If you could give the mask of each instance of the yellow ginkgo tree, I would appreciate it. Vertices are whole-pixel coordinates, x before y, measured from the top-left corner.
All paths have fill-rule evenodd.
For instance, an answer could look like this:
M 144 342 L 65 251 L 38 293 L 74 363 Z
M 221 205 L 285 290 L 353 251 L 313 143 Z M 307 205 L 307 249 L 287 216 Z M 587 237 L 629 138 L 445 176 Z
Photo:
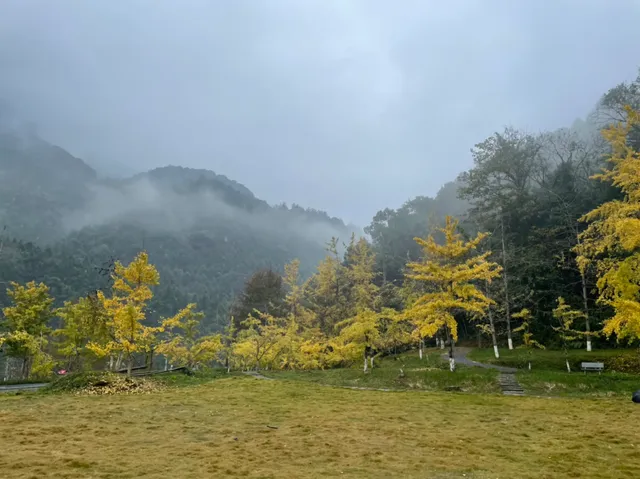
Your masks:
M 80 370 L 90 365 L 91 350 L 86 347 L 92 341 L 103 341 L 108 338 L 108 316 L 103 304 L 94 294 L 82 297 L 75 301 L 65 301 L 64 305 L 56 310 L 56 314 L 62 321 L 61 327 L 53 332 L 54 336 L 58 338 L 58 354 L 66 358 L 66 368 L 70 371 Z
M 120 262 L 116 262 L 113 275 L 112 295 L 108 297 L 102 292 L 98 291 L 98 297 L 104 306 L 107 317 L 108 336 L 102 341 L 92 341 L 86 347 L 99 356 L 112 356 L 116 353 L 119 358 L 126 360 L 127 374 L 131 374 L 136 353 L 147 352 L 154 344 L 156 335 L 163 328 L 144 325 L 147 305 L 153 296 L 151 287 L 159 284 L 159 275 L 155 267 L 149 263 L 147 252 L 140 252 L 127 267 Z
M 457 332 L 458 328 L 455 315 L 464 312 L 471 313 L 471 318 L 483 315 L 492 303 L 475 284 L 479 282 L 489 282 L 500 275 L 501 269 L 499 265 L 488 260 L 491 251 L 476 255 L 476 250 L 487 234 L 482 232 L 467 242 L 457 230 L 458 221 L 447 215 L 445 226 L 438 229 L 444 236 L 444 244 L 438 244 L 432 234 L 425 239 L 415 238 L 416 242 L 422 247 L 423 256 L 421 261 L 408 263 L 406 276 L 412 280 L 425 283 L 427 291 L 419 297 L 405 310 L 404 316 L 414 324 L 414 335 L 417 340 L 434 336 L 442 329 L 450 342 L 449 359 L 451 372 L 455 370 L 455 362 L 453 344 L 458 336 Z
M 171 318 L 163 320 L 162 329 L 169 334 L 168 340 L 161 343 L 156 347 L 156 352 L 165 355 L 174 366 L 185 366 L 191 369 L 197 369 L 215 360 L 218 354 L 223 348 L 222 338 L 219 334 L 204 336 L 200 334 L 200 325 L 205 313 L 195 311 L 196 304 L 191 303 Z
M 533 348 L 545 349 L 545 346 L 533 338 L 533 334 L 531 331 L 531 325 L 533 317 L 531 311 L 525 307 L 521 311 L 512 315 L 512 318 L 516 320 L 521 319 L 523 323 L 512 331 L 515 333 L 521 333 L 522 343 L 517 347 L 520 349 L 525 349 L 527 353 L 528 369 L 531 370 L 531 363 L 533 355 Z
M 12 304 L 2 310 L 3 316 L 0 325 L 7 331 L 0 335 L 0 344 L 3 348 L 7 358 L 16 359 L 20 361 L 20 379 L 26 379 L 32 376 L 47 376 L 52 372 L 53 362 L 51 357 L 46 351 L 49 320 L 53 317 L 53 299 L 49 293 L 49 288 L 43 283 L 37 284 L 33 281 L 23 285 L 11 281 L 7 294 Z M 10 379 L 10 361 L 6 362 L 5 380 Z
M 346 259 L 348 264 L 346 275 L 350 284 L 350 296 L 352 307 L 350 316 L 340 321 L 335 325 L 338 335 L 332 342 L 332 348 L 331 361 L 335 363 L 342 361 L 350 362 L 359 357 L 363 358 L 363 368 L 365 373 L 373 364 L 374 352 L 381 348 L 380 315 L 377 309 L 376 300 L 378 289 L 374 282 L 376 274 L 375 269 L 375 256 L 368 242 L 363 237 L 357 241 L 353 235 L 351 242 L 347 250 Z
M 553 317 L 559 322 L 559 326 L 554 326 L 552 329 L 558 333 L 562 342 L 564 354 L 565 354 L 565 362 L 567 370 L 570 374 L 571 369 L 568 357 L 568 346 L 581 336 L 589 334 L 588 338 L 590 338 L 590 333 L 583 333 L 573 329 L 573 324 L 576 319 L 585 319 L 585 314 L 583 311 L 571 309 L 570 305 L 568 305 L 562 296 L 557 299 L 557 306 L 553 311 Z
M 574 248 L 578 255 L 577 262 L 583 272 L 589 264 L 595 264 L 598 277 L 599 302 L 611 306 L 615 312 L 614 316 L 604 322 L 603 333 L 608 336 L 615 334 L 619 340 L 633 341 L 640 339 L 640 152 L 636 151 L 627 141 L 630 132 L 635 128 L 640 127 L 640 112 L 627 107 L 627 122 L 615 124 L 602 131 L 603 135 L 610 145 L 611 153 L 608 159 L 610 167 L 594 177 L 603 181 L 607 181 L 618 187 L 623 194 L 623 198 L 606 202 L 583 216 L 580 220 L 588 223 L 588 227 L 580 236 L 580 243 Z

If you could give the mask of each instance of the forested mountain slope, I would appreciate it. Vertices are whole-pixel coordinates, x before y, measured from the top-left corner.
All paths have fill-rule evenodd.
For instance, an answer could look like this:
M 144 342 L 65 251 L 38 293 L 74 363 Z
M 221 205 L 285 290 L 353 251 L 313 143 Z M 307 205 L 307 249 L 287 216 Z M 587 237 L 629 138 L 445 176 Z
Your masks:
M 590 319 L 592 329 L 599 328 L 602 321 L 611 315 L 610 308 L 597 301 L 596 268 L 589 268 L 582 274 L 577 266 L 575 249 L 579 235 L 588 225 L 579 219 L 605 201 L 622 198 L 618 187 L 594 178 L 597 173 L 612 167 L 607 161 L 611 150 L 600 131 L 608 125 L 627 120 L 627 108 L 640 109 L 640 74 L 635 81 L 619 84 L 604 94 L 586 118 L 576 120 L 571 126 L 541 133 L 533 133 L 514 127 L 508 127 L 477 143 L 471 150 L 473 166 L 454 181 L 445 185 L 434 198 L 418 197 L 410 200 L 397 210 L 385 209 L 377 213 L 367 231 L 371 234 L 379 268 L 386 279 L 400 286 L 407 260 L 416 260 L 420 254 L 413 237 L 423 237 L 448 214 L 459 217 L 465 232 L 483 231 L 491 234 L 481 247 L 492 252 L 491 259 L 504 267 L 504 276 L 485 290 L 497 303 L 492 310 L 502 339 L 511 334 L 512 314 L 525 308 L 534 312 L 533 328 L 536 336 L 545 339 L 553 336 L 557 321 L 552 314 L 560 295 L 574 308 L 583 311 Z M 627 137 L 628 144 L 638 150 L 640 146 L 640 130 L 634 126 Z
M 172 166 L 160 168 L 125 179 L 100 179 L 93 169 L 61 148 L 47 143 L 25 130 L 5 125 L 0 131 L 0 226 L 2 230 L 2 249 L 0 253 L 0 282 L 37 280 L 46 281 L 59 301 L 73 298 L 104 286 L 108 276 L 100 273 L 113 258 L 128 262 L 139 250 L 146 249 L 161 273 L 161 285 L 157 290 L 153 305 L 155 317 L 166 315 L 194 300 L 207 314 L 207 327 L 216 327 L 226 321 L 227 307 L 249 275 L 259 268 L 281 269 L 285 263 L 295 258 L 301 258 L 303 272 L 311 271 L 324 255 L 324 243 L 335 235 L 346 241 L 350 233 L 343 222 L 320 211 L 285 205 L 271 206 L 258 198 L 244 185 L 213 172 Z M 4 284 L 0 292 L 0 302 L 4 303 Z

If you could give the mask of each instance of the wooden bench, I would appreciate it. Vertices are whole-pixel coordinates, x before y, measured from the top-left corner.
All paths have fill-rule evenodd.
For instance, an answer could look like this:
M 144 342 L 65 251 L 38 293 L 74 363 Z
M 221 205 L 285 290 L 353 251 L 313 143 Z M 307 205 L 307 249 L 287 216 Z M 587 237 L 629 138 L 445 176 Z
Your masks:
M 586 373 L 588 371 L 598 371 L 600 374 L 604 369 L 604 363 L 600 362 L 582 362 L 581 365 L 581 370 Z

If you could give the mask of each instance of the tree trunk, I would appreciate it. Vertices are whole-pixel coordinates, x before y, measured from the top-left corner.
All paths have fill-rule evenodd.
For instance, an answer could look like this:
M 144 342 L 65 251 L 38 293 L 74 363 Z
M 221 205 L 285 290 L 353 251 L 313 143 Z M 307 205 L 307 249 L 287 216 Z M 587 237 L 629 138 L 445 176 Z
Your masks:
M 502 213 L 501 214 L 501 243 L 502 249 L 503 271 L 503 280 L 505 292 L 505 316 L 507 331 L 508 346 L 509 350 L 513 350 L 513 344 L 511 328 L 510 321 L 510 304 L 508 284 L 506 250 L 504 234 L 504 223 Z
M 5 355 L 5 367 L 4 380 L 5 382 L 10 380 L 11 366 L 11 359 L 10 357 Z
M 151 370 L 153 369 L 153 362 L 154 350 L 152 347 L 149 352 L 148 363 L 148 369 Z
M 565 359 L 567 369 L 568 373 L 571 373 L 571 370 L 570 365 L 568 359 Z
M 363 357 L 364 355 L 364 363 L 363 372 L 366 373 L 367 373 L 368 367 L 367 355 L 366 348 Z
M 455 371 L 455 367 L 454 346 L 454 342 L 452 336 L 451 336 L 449 328 L 446 328 L 447 339 L 449 340 L 449 359 L 450 371 L 453 372 Z
M 371 371 L 374 367 L 374 359 L 373 355 L 369 357 L 370 361 L 370 365 Z
M 492 339 L 492 341 L 494 352 L 496 359 L 499 359 L 499 353 L 495 325 L 493 315 L 491 308 L 488 309 L 488 314 L 489 320 Z
M 164 369 L 166 372 L 169 368 L 168 358 L 169 357 L 165 356 L 165 362 Z
M 590 331 L 590 325 L 588 305 L 587 294 L 587 288 L 585 274 L 581 271 L 582 294 L 583 300 L 583 309 L 585 317 L 586 343 L 586 350 L 590 353 L 592 350 L 591 338 Z
M 128 358 L 127 365 L 127 376 L 131 376 L 133 365 L 133 355 L 131 354 L 130 353 Z
M 421 339 L 419 343 L 419 357 L 421 361 L 423 358 L 423 351 L 424 341 Z
M 30 374 L 31 362 L 31 358 L 26 356 L 23 360 L 21 371 L 21 379 L 25 380 L 29 378 Z
M 117 357 L 116 363 L 115 370 L 118 371 L 122 368 L 122 364 L 123 354 L 121 350 L 118 354 L 118 359 Z

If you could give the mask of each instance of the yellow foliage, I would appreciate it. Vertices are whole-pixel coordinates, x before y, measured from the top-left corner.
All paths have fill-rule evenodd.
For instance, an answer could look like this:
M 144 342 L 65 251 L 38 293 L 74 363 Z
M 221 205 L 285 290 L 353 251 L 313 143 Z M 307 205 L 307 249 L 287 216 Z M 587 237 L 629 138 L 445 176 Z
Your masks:
M 165 355 L 171 363 L 177 366 L 185 366 L 189 368 L 196 369 L 216 359 L 218 354 L 223 348 L 222 340 L 220 335 L 199 336 L 199 326 L 205 314 L 201 312 L 195 312 L 196 304 L 190 303 L 173 317 L 163 320 L 161 328 L 169 333 L 169 341 L 160 343 L 156 349 L 157 353 Z M 176 330 L 181 330 L 182 334 L 177 333 Z
M 533 339 L 533 335 L 530 330 L 530 326 L 532 315 L 529 309 L 525 308 L 519 312 L 512 315 L 512 318 L 522 320 L 522 324 L 518 327 L 513 330 L 513 332 L 522 332 L 522 345 L 518 346 L 520 348 L 532 349 L 533 348 L 545 349 L 545 346 Z
M 250 315 L 241 323 L 244 327 L 239 333 L 235 344 L 233 350 L 234 361 L 243 369 L 254 369 L 258 370 L 264 367 L 274 366 L 282 349 L 282 340 L 285 335 L 286 331 L 283 320 L 255 310 L 260 319 L 255 318 Z
M 46 336 L 49 330 L 47 324 L 53 315 L 53 299 L 49 294 L 49 288 L 43 283 L 37 284 L 33 281 L 23 285 L 13 282 L 7 290 L 7 293 L 12 302 L 12 306 L 4 307 L 2 326 L 8 331 L 0 335 L 0 344 L 4 346 L 7 356 L 22 360 L 21 378 L 25 379 L 32 376 L 40 377 L 50 375 L 53 365 L 53 361 L 50 355 L 46 353 L 45 348 L 48 342 Z
M 560 325 L 559 327 L 553 327 L 554 331 L 558 332 L 565 346 L 572 341 L 576 340 L 581 336 L 586 334 L 572 329 L 574 321 L 577 319 L 581 319 L 585 318 L 585 313 L 578 310 L 572 310 L 570 306 L 565 301 L 563 297 L 559 297 L 557 300 L 558 305 L 553 311 L 553 317 L 559 321 Z
M 500 266 L 487 260 L 490 251 L 476 256 L 472 254 L 487 234 L 481 233 L 469 241 L 465 241 L 457 231 L 458 221 L 448 216 L 444 227 L 439 229 L 444 235 L 446 242 L 442 245 L 437 244 L 433 236 L 414 239 L 423 248 L 423 260 L 419 262 L 411 262 L 407 264 L 408 271 L 406 278 L 413 281 L 425 283 L 429 291 L 419 296 L 404 313 L 404 317 L 413 323 L 415 339 L 434 336 L 440 329 L 447 329 L 455 341 L 457 338 L 457 324 L 453 312 L 460 311 L 475 313 L 473 317 L 482 316 L 493 302 L 473 284 L 478 281 L 489 282 L 500 275 L 501 270 Z
M 330 359 L 334 363 L 339 363 L 345 361 L 350 362 L 362 357 L 368 348 L 375 348 L 380 346 L 379 315 L 374 311 L 370 309 L 362 309 L 357 312 L 355 316 L 342 321 L 335 326 L 340 329 L 339 335 L 331 341 L 333 352 Z
M 611 168 L 594 177 L 598 179 L 610 182 L 621 190 L 624 195 L 623 199 L 606 202 L 582 217 L 580 221 L 589 222 L 588 228 L 580 235 L 580 243 L 574 248 L 578 255 L 577 262 L 583 272 L 589 264 L 595 263 L 598 275 L 599 302 L 613 306 L 616 315 L 604 323 L 603 332 L 608 336 L 616 334 L 619 339 L 626 339 L 630 341 L 640 338 L 640 317 L 637 313 L 640 308 L 639 298 L 640 290 L 640 210 L 640 153 L 634 150 L 627 142 L 627 138 L 632 129 L 640 124 L 640 112 L 627 107 L 627 123 L 614 124 L 603 131 L 603 135 L 611 147 L 611 154 L 608 159 Z
M 374 297 L 379 288 L 373 283 L 376 275 L 375 270 L 375 256 L 368 242 L 362 237 L 356 242 L 353 235 L 349 249 L 349 266 L 347 272 L 348 277 L 352 283 L 352 290 L 353 304 L 356 309 L 364 309 L 373 307 Z
M 128 361 L 129 371 L 133 364 L 133 356 L 136 352 L 147 351 L 154 345 L 156 333 L 163 331 L 163 327 L 153 327 L 145 326 L 142 322 L 146 319 L 145 310 L 148 302 L 153 296 L 152 292 L 150 287 L 159 284 L 159 275 L 155 267 L 149 263 L 147 252 L 140 252 L 129 265 L 125 266 L 119 262 L 116 263 L 113 278 L 112 295 L 108 299 L 102 291 L 98 292 L 98 298 L 105 308 L 107 316 L 108 339 L 101 341 L 91 341 L 86 347 L 100 357 L 118 352 L 123 353 Z
M 67 368 L 73 370 L 81 367 L 81 359 L 91 351 L 85 347 L 90 340 L 100 340 L 106 338 L 108 317 L 102 303 L 97 296 L 80 297 L 77 302 L 66 301 L 63 307 L 57 309 L 56 314 L 62 321 L 62 327 L 54 332 L 54 335 L 62 338 L 58 346 L 58 353 L 67 358 L 68 362 Z

